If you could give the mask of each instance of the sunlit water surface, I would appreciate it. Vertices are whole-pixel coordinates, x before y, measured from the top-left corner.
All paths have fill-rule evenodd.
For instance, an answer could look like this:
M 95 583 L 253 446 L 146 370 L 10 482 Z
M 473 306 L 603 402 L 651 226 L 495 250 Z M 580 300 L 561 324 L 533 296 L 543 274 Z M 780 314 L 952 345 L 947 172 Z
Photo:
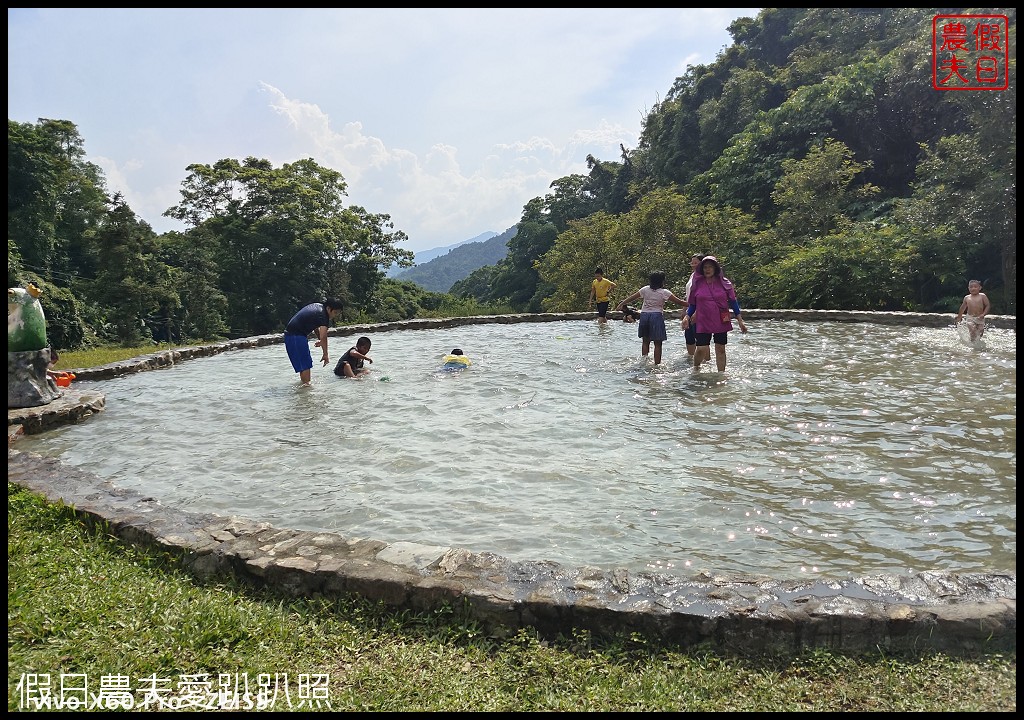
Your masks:
M 559 321 L 372 333 L 372 374 L 356 380 L 335 378 L 332 365 L 356 338 L 331 337 L 331 367 L 314 367 L 313 387 L 301 388 L 281 345 L 231 352 L 91 385 L 106 395 L 106 409 L 82 424 L 23 439 L 18 448 L 52 456 L 181 509 L 249 517 L 289 528 L 332 531 L 348 536 L 461 547 L 527 560 L 693 574 L 697 571 L 841 577 L 932 570 L 1015 571 L 1016 476 L 1015 331 L 989 329 L 982 350 L 965 346 L 952 328 L 751 320 L 749 334 L 730 333 L 727 372 L 692 372 L 677 323 L 670 321 L 663 365 L 642 362 L 635 324 Z M 441 358 L 455 346 L 464 349 L 473 366 L 461 372 L 440 371 Z

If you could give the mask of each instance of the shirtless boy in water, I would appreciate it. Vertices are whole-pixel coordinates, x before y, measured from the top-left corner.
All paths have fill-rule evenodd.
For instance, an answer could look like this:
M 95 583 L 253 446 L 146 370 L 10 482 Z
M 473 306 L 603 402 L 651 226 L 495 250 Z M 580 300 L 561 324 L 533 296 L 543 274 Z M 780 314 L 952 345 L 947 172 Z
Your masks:
M 967 315 L 966 321 L 968 328 L 971 342 L 981 339 L 985 329 L 985 318 L 990 310 L 990 301 L 982 291 L 982 283 L 978 280 L 970 280 L 968 286 L 969 294 L 965 296 L 957 314 L 955 324 L 959 325 L 966 312 Z

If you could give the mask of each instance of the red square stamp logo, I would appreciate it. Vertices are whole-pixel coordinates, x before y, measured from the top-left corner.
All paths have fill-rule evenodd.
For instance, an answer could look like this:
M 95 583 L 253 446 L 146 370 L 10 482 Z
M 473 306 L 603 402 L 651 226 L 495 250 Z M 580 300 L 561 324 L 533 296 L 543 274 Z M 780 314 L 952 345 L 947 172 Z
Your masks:
M 937 90 L 1006 90 L 1009 84 L 1008 19 L 1006 15 L 935 15 L 933 19 L 933 87 Z

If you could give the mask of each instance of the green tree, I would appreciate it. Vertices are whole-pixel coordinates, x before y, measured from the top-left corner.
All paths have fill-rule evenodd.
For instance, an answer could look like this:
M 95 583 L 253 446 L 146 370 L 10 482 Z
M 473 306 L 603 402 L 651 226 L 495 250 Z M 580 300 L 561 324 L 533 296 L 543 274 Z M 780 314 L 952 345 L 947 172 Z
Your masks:
M 40 119 L 39 124 L 9 122 L 8 163 L 8 235 L 16 244 L 22 265 L 44 277 L 80 275 L 89 276 L 92 269 L 86 266 L 88 247 L 86 234 L 98 225 L 106 213 L 107 198 L 101 169 L 85 160 L 84 144 L 74 123 L 61 120 Z
M 872 223 L 859 223 L 847 227 L 841 232 L 819 236 L 813 243 L 793 247 L 785 254 L 753 266 L 753 272 L 743 276 L 744 301 L 755 307 L 767 307 L 842 310 L 908 311 L 916 307 L 915 269 L 919 255 L 906 233 L 895 227 L 880 227 Z
M 91 246 L 92 234 L 107 215 L 107 201 L 102 174 L 97 166 L 85 160 L 84 145 L 75 125 L 67 121 L 42 119 L 37 124 L 9 121 L 8 164 L 8 265 L 9 287 L 32 282 L 45 289 L 44 308 L 47 312 L 48 335 L 59 349 L 73 348 L 86 341 L 89 331 L 83 315 L 90 303 L 87 284 L 80 282 L 95 277 L 94 253 Z
M 676 79 L 666 98 L 655 105 L 643 120 L 640 141 L 634 155 L 636 180 L 646 191 L 656 187 L 677 186 L 682 187 L 700 172 L 707 169 L 701 163 L 702 138 L 698 113 L 701 81 L 711 72 L 707 65 L 688 66 L 685 73 Z
M 545 196 L 544 200 L 537 204 L 528 206 L 528 212 L 537 217 L 544 216 L 548 222 L 553 224 L 557 232 L 565 231 L 571 221 L 591 214 L 599 209 L 598 198 L 603 194 L 610 194 L 618 171 L 618 166 L 613 163 L 602 163 L 588 156 L 588 164 L 592 168 L 589 176 L 574 174 L 553 181 L 550 186 L 555 191 Z
M 878 188 L 865 183 L 854 184 L 858 177 L 869 165 L 855 161 L 852 152 L 842 143 L 831 138 L 825 138 L 824 142 L 811 148 L 805 157 L 798 159 L 789 159 L 782 162 L 783 177 L 776 184 L 771 196 L 778 210 L 777 231 L 785 242 L 801 244 L 852 223 L 849 212 L 862 201 L 877 194 Z
M 166 309 L 169 325 L 160 339 L 170 342 L 185 342 L 195 340 L 215 340 L 225 336 L 230 332 L 226 322 L 228 301 L 218 284 L 220 274 L 216 259 L 218 240 L 205 228 L 198 228 L 188 234 L 172 232 L 160 237 L 161 259 L 176 270 L 176 276 L 180 279 L 178 289 L 181 304 L 177 313 L 170 313 L 170 307 Z
M 577 174 L 555 180 L 550 184 L 554 191 L 543 198 L 534 198 L 525 205 L 516 233 L 508 242 L 508 255 L 495 265 L 489 276 L 491 288 L 486 301 L 490 303 L 507 303 L 520 312 L 541 312 L 543 301 L 554 288 L 542 280 L 534 265 L 553 245 L 558 234 L 568 228 L 572 221 L 590 215 L 605 202 L 617 197 L 615 190 L 620 167 L 614 164 L 602 163 L 588 159 L 592 173 L 586 178 Z
M 841 142 L 826 137 L 823 142 L 812 147 L 803 158 L 784 160 L 781 165 L 783 174 L 770 194 L 778 211 L 777 223 L 760 235 L 750 262 L 752 270 L 746 290 L 749 299 L 774 307 L 841 309 L 846 302 L 846 309 L 908 309 L 905 299 L 910 294 L 905 284 L 911 270 L 900 263 L 909 262 L 913 253 L 897 253 L 897 246 L 890 246 L 891 255 L 884 263 L 886 275 L 878 278 L 874 264 L 881 259 L 875 237 L 892 242 L 896 234 L 872 234 L 879 227 L 873 222 L 858 222 L 854 216 L 866 200 L 877 193 L 879 189 L 859 179 L 868 166 L 854 160 L 852 152 Z M 879 292 L 895 290 L 888 303 L 879 300 Z M 892 277 L 899 277 L 899 284 L 888 280 Z M 896 307 L 881 307 L 889 303 Z
M 152 338 L 152 324 L 166 326 L 167 316 L 178 309 L 180 301 L 177 291 L 179 273 L 159 259 L 159 246 L 156 235 L 148 224 L 138 219 L 118 194 L 112 200 L 113 206 L 96 234 L 93 247 L 99 259 L 96 277 L 90 284 L 89 297 L 107 310 L 104 334 L 126 345 L 134 345 Z
M 458 298 L 472 298 L 478 302 L 485 303 L 491 299 L 492 278 L 496 269 L 496 265 L 489 265 L 477 269 L 461 280 L 454 283 L 448 292 Z
M 544 310 L 565 312 L 578 311 L 585 307 L 595 267 L 602 266 L 607 276 L 619 284 L 614 294 L 619 298 L 627 296 L 647 283 L 651 272 L 662 269 L 666 274 L 666 287 L 682 290 L 690 274 L 689 257 L 695 252 L 713 252 L 730 265 L 730 279 L 743 278 L 750 239 L 756 228 L 752 217 L 733 208 L 720 208 L 694 203 L 685 196 L 668 189 L 660 189 L 644 195 L 633 211 L 616 216 L 606 213 L 598 213 L 572 223 L 568 231 L 559 235 L 554 245 L 537 263 L 538 272 L 550 290 L 543 302 Z
M 47 342 L 56 350 L 77 349 L 95 340 L 95 334 L 84 318 L 87 311 L 81 299 L 67 287 L 53 283 L 32 272 L 23 271 L 12 286 L 22 286 L 32 283 L 43 291 L 39 299 L 45 313 Z
M 533 263 L 552 247 L 558 232 L 556 226 L 550 219 L 545 201 L 540 198 L 535 198 L 526 205 L 515 236 L 509 240 L 507 256 L 496 264 L 491 275 L 491 289 L 488 302 L 506 302 L 521 312 L 537 312 L 541 310 L 540 298 L 535 299 L 540 279 Z
M 413 252 L 397 247 L 399 243 L 405 242 L 408 238 L 403 231 L 395 230 L 390 215 L 370 213 L 360 206 L 351 206 L 345 210 L 345 222 L 338 224 L 341 241 L 337 243 L 325 269 L 326 295 L 339 297 L 353 308 L 363 312 L 372 312 L 374 294 L 385 277 L 384 269 L 394 265 L 407 268 L 413 264 Z
M 375 285 L 384 277 L 380 267 L 412 262 L 412 253 L 395 246 L 406 234 L 390 231 L 390 216 L 371 214 L 359 207 L 343 207 L 347 184 L 338 172 L 321 167 L 310 158 L 275 168 L 267 161 L 250 157 L 242 162 L 226 158 L 213 165 L 191 165 L 182 189 L 183 200 L 164 214 L 176 218 L 218 239 L 215 260 L 220 272 L 219 286 L 228 300 L 228 320 L 233 334 L 260 334 L 282 329 L 297 307 L 333 293 L 343 295 L 349 293 L 361 303 L 371 296 Z
M 391 278 L 385 278 L 375 288 L 372 300 L 375 311 L 373 317 L 378 322 L 392 322 L 416 318 L 421 308 L 421 303 L 432 304 L 425 299 L 437 294 L 428 292 L 414 283 L 406 281 L 401 281 Z
M 24 266 L 19 247 L 12 237 L 8 237 L 8 275 L 9 279 L 8 284 L 9 288 L 18 286 L 22 281 L 22 277 L 24 274 Z
M 620 285 L 613 294 L 621 298 L 624 289 L 620 284 L 619 273 L 624 261 L 620 239 L 617 233 L 618 221 L 615 216 L 604 212 L 599 212 L 580 220 L 574 221 L 568 230 L 558 236 L 554 245 L 537 263 L 537 271 L 542 281 L 553 289 L 542 302 L 543 310 L 550 312 L 577 312 L 586 310 L 595 268 L 601 267 L 608 278 Z
M 921 262 L 918 281 L 921 305 L 931 309 L 949 311 L 953 302 L 964 296 L 968 279 L 981 279 L 991 299 L 998 302 L 999 312 L 1015 313 L 1016 252 L 1015 247 L 1015 161 L 996 157 L 992 149 L 981 146 L 979 137 L 972 135 L 943 137 L 934 149 L 923 148 L 924 158 L 918 169 L 919 180 L 912 197 L 900 202 L 895 213 L 897 220 L 914 230 L 920 244 Z
M 768 73 L 760 69 L 738 67 L 729 69 L 729 75 L 720 94 L 703 102 L 696 111 L 699 121 L 700 142 L 698 159 L 701 170 L 706 169 L 728 145 L 730 140 L 754 120 L 760 112 L 778 106 L 784 98 L 781 84 Z

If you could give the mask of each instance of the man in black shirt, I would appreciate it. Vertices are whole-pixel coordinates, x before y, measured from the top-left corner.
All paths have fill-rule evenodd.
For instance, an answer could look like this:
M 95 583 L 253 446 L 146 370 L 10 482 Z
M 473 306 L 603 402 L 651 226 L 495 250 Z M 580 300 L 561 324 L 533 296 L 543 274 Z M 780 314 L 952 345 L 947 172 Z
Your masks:
M 313 345 L 322 349 L 322 362 L 325 367 L 329 363 L 328 346 L 328 328 L 334 319 L 342 310 L 342 302 L 335 298 L 328 298 L 322 303 L 312 303 L 299 310 L 287 324 L 284 335 L 284 340 L 287 352 L 295 372 L 299 373 L 302 384 L 306 385 L 310 384 L 313 361 L 308 342 L 308 338 L 311 333 L 316 332 L 319 340 Z

